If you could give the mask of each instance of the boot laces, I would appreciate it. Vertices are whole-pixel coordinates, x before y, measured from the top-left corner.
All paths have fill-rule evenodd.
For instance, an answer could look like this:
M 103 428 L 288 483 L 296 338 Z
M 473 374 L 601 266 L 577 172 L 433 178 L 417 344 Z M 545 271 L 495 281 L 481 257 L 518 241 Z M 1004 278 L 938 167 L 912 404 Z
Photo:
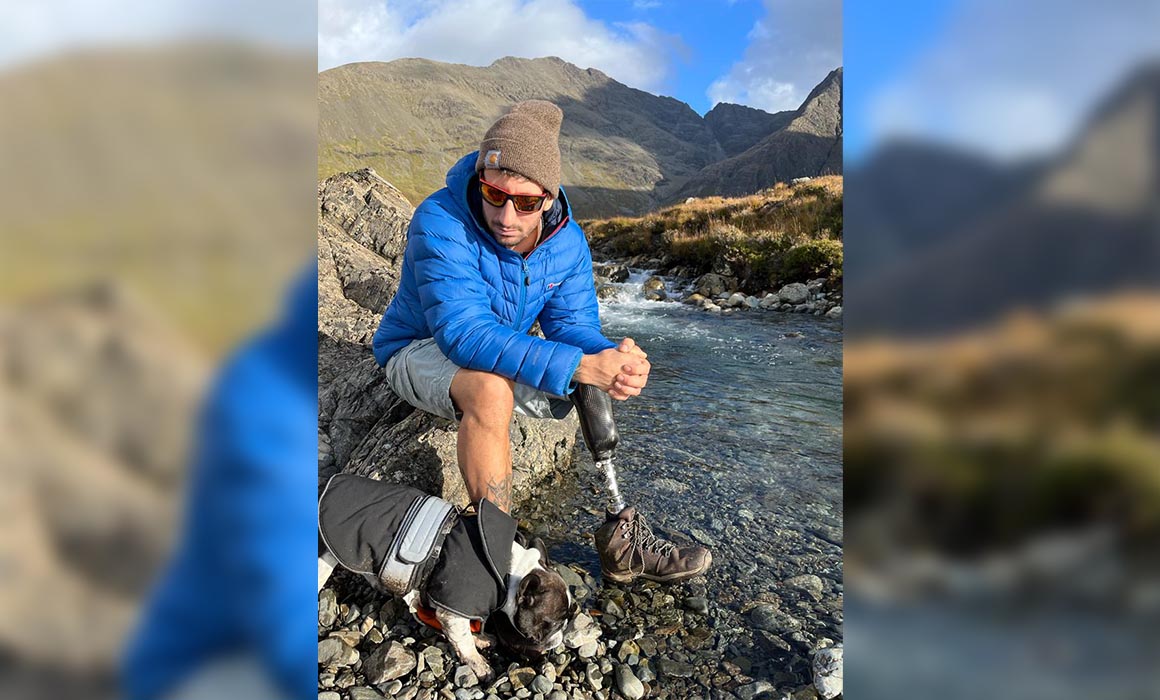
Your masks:
M 664 557 L 677 548 L 675 544 L 654 534 L 643 518 L 638 513 L 628 524 L 628 531 L 626 536 L 633 544 L 635 549 L 643 555 L 643 551 L 652 551 Z

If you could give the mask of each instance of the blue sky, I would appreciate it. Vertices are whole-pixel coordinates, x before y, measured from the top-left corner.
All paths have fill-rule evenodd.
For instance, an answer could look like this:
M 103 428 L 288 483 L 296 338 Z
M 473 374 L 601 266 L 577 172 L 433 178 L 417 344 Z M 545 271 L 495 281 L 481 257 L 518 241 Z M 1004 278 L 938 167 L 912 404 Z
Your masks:
M 319 70 L 351 62 L 414 56 L 484 66 L 505 55 L 528 57 L 556 55 L 579 66 L 596 68 L 631 86 L 680 99 L 702 114 L 717 101 L 735 102 L 773 111 L 796 108 L 810 91 L 831 70 L 841 65 L 841 2 L 835 0 L 555 0 L 319 0 Z

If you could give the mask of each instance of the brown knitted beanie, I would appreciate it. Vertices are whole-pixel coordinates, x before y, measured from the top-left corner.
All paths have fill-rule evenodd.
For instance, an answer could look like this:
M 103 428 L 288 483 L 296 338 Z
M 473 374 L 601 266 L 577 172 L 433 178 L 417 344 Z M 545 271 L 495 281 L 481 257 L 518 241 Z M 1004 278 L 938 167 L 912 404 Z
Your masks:
M 530 100 L 517 103 L 489 128 L 481 144 L 476 165 L 477 173 L 487 168 L 504 169 L 517 173 L 537 183 L 551 194 L 553 198 L 558 198 L 561 172 L 558 138 L 563 115 L 559 107 L 549 102 L 540 100 Z

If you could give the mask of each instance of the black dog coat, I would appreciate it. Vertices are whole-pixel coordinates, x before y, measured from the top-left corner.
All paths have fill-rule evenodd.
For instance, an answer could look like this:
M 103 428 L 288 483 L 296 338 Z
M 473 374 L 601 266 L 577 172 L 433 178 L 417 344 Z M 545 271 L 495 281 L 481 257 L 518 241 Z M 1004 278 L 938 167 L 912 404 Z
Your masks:
M 449 508 L 447 518 L 441 522 L 423 561 L 417 565 L 407 587 L 420 592 L 425 605 L 442 608 L 466 618 L 483 620 L 504 604 L 507 594 L 507 582 L 517 522 L 489 501 L 482 499 L 475 504 L 475 513 Z M 330 479 L 319 501 L 319 529 L 326 546 L 344 567 L 386 582 L 382 576 L 388 560 L 410 532 L 413 540 L 415 527 L 408 517 L 427 499 L 450 505 L 416 489 L 349 474 L 339 474 Z M 407 592 L 388 585 L 390 590 L 401 595 Z

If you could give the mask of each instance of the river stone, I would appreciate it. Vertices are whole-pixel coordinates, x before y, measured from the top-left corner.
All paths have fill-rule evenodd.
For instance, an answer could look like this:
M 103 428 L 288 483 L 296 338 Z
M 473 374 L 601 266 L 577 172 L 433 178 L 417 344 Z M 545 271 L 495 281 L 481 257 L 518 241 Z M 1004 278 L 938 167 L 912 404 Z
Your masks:
M 657 661 L 657 667 L 658 673 L 666 677 L 681 678 L 691 678 L 695 669 L 689 664 L 670 659 L 661 659 Z
M 535 669 L 527 667 L 521 667 L 512 670 L 507 674 L 513 688 L 517 690 L 525 688 L 531 684 L 537 674 Z
M 785 633 L 799 628 L 802 624 L 790 615 L 780 610 L 776 606 L 769 604 L 759 604 L 749 612 L 750 622 L 754 628 L 775 633 Z
M 388 644 L 379 646 L 364 660 L 363 671 L 369 683 L 376 685 L 399 678 L 411 672 L 417 665 L 416 655 L 397 641 L 393 641 Z
M 690 304 L 700 305 L 709 300 L 705 296 L 695 292 L 681 300 L 685 303 Z
M 752 700 L 760 694 L 773 690 L 774 686 L 768 682 L 764 681 L 755 681 L 755 682 L 740 686 L 735 690 L 735 694 L 742 700 Z
M 823 581 L 818 576 L 811 574 L 804 574 L 787 579 L 784 584 L 789 588 L 801 591 L 805 593 L 816 602 L 822 598 L 824 587 Z
M 694 291 L 708 298 L 714 298 L 730 291 L 730 286 L 728 280 L 721 275 L 713 273 L 708 273 L 698 278 L 694 283 Z
M 630 667 L 622 664 L 616 667 L 615 672 L 615 678 L 617 689 L 629 700 L 638 700 L 644 696 L 645 690 L 643 684 L 633 673 Z
M 822 699 L 829 700 L 842 693 L 843 687 L 843 647 L 839 645 L 817 651 L 814 655 L 812 666 L 814 685 Z
M 471 688 L 477 686 L 479 681 L 476 675 L 468 665 L 464 664 L 456 667 L 453 676 L 453 682 L 455 686 L 462 688 Z
M 603 300 L 607 300 L 617 296 L 619 288 L 610 284 L 602 284 L 597 288 L 596 293 L 598 299 Z
M 731 295 L 723 302 L 722 307 L 727 308 L 736 308 L 745 306 L 746 296 L 739 292 Z
M 538 675 L 531 681 L 530 688 L 534 693 L 546 694 L 551 691 L 553 683 L 543 675 Z
M 319 626 L 325 629 L 333 626 L 337 619 L 338 615 L 338 610 L 337 597 L 335 591 L 330 588 L 324 588 L 319 595 L 318 612 L 318 622 Z
M 779 299 L 784 303 L 795 305 L 803 304 L 809 298 L 809 292 L 804 284 L 795 282 L 785 285 L 779 290 L 778 295 Z
M 341 696 L 338 692 L 332 691 L 320 691 L 317 696 L 318 700 L 341 700 Z
M 606 263 L 598 267 L 597 272 L 603 277 L 611 282 L 620 283 L 626 282 L 629 278 L 630 273 L 628 267 L 620 263 Z
M 318 642 L 318 663 L 323 666 L 334 667 L 351 666 L 359 660 L 359 652 L 338 638 L 330 637 Z
M 648 278 L 642 285 L 642 290 L 646 292 L 651 291 L 659 291 L 663 293 L 665 289 L 665 281 L 660 277 L 655 275 Z
M 428 669 L 437 677 L 443 677 L 445 670 L 445 658 L 442 650 L 435 646 L 429 646 L 420 651 L 421 664 L 424 668 Z
M 349 700 L 384 700 L 384 696 L 378 692 L 368 687 L 353 687 L 348 692 Z
M 833 307 L 827 311 L 825 315 L 827 318 L 836 319 L 842 317 L 842 306 L 838 305 Z

